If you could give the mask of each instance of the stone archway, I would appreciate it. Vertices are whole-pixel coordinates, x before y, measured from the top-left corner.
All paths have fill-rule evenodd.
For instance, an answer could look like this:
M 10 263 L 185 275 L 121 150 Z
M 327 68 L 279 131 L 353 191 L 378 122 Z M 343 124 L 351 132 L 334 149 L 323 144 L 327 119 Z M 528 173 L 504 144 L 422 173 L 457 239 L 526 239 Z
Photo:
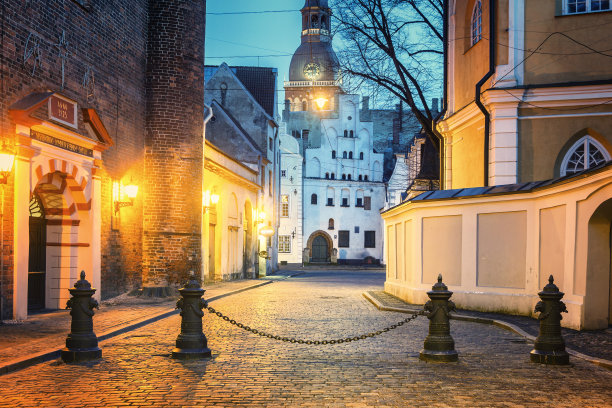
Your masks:
M 612 198 L 600 204 L 589 219 L 588 226 L 588 240 L 585 309 L 585 328 L 605 328 L 612 323 Z
M 333 249 L 333 243 L 332 239 L 327 232 L 321 230 L 317 230 L 311 234 L 307 242 L 307 247 L 310 254 L 310 258 L 311 262 L 330 262 Z M 324 244 L 325 246 L 325 259 L 319 254 L 319 250 L 321 249 Z M 317 249 L 317 253 L 315 254 L 315 249 Z M 315 259 L 315 255 L 317 256 Z

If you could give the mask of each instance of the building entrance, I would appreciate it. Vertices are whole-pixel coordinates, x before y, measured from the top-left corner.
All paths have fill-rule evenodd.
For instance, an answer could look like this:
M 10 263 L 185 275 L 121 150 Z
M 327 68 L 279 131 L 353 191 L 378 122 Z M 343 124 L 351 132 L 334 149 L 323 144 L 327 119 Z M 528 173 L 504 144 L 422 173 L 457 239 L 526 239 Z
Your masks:
M 315 237 L 312 244 L 312 255 L 311 262 L 327 262 L 328 249 L 327 242 L 323 237 L 319 235 L 319 236 Z
M 28 274 L 28 310 L 33 311 L 45 308 L 46 270 L 46 222 L 40 200 L 35 196 L 30 203 L 29 232 L 29 251 Z

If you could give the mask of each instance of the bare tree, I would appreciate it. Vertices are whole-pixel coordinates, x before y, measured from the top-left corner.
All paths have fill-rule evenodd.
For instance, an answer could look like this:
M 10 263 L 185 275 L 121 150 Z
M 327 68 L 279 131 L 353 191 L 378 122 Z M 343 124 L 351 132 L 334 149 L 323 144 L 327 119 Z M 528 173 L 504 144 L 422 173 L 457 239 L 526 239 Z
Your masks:
M 444 34 L 443 30 L 444 0 L 336 0 L 333 8 L 335 12 L 337 36 L 341 43 L 338 48 L 341 67 L 351 89 L 361 88 L 362 93 L 364 87 L 380 102 L 398 98 L 409 106 L 433 144 L 438 150 L 440 145 L 434 122 L 438 113 L 431 108 L 431 97 L 441 95 L 443 83 L 443 55 Z

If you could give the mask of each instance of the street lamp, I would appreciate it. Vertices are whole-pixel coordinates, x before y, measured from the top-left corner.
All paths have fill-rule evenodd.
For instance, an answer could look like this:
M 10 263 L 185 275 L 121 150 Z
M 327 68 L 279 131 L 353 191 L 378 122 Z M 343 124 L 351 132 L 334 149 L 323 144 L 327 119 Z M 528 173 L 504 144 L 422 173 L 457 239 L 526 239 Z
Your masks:
M 7 148 L 4 141 L 2 147 L 0 150 L 0 184 L 6 184 L 9 176 L 12 171 L 15 156 L 14 153 Z

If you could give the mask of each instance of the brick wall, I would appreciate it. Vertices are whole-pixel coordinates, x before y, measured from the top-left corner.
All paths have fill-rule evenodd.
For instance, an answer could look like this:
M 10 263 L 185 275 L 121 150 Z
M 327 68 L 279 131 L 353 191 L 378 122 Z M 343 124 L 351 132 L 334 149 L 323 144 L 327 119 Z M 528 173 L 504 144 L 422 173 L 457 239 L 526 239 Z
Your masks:
M 102 292 L 106 298 L 141 283 L 140 267 L 142 258 L 142 207 L 137 199 L 135 207 L 123 211 L 120 230 L 111 230 L 111 187 L 113 179 L 125 179 L 131 176 L 140 184 L 144 166 L 146 44 L 148 16 L 147 0 L 109 0 L 92 2 L 89 11 L 71 0 L 4 0 L 0 6 L 0 137 L 12 144 L 16 126 L 8 118 L 8 108 L 12 103 L 33 92 L 48 90 L 56 91 L 76 101 L 80 107 L 90 107 L 97 110 L 115 145 L 103 154 L 102 183 Z M 4 267 L 1 272 L 3 309 L 2 318 L 7 319 L 12 315 L 13 243 L 13 176 L 4 188 L 3 211 Z M 24 53 L 35 38 L 40 44 L 40 63 L 34 70 L 34 56 L 24 63 Z M 64 69 L 64 88 L 62 91 L 61 61 L 57 46 L 63 30 L 68 46 Z M 88 69 L 95 78 L 94 96 L 82 83 Z M 80 122 L 79 133 L 87 134 Z
M 198 272 L 201 256 L 201 214 L 202 142 L 204 107 L 204 79 L 203 75 L 204 49 L 205 0 L 158 0 L 151 1 L 149 6 L 150 24 L 148 41 L 147 102 L 147 126 L 146 133 L 144 198 L 143 273 L 144 285 L 156 286 L 183 281 L 188 271 L 192 269 Z

